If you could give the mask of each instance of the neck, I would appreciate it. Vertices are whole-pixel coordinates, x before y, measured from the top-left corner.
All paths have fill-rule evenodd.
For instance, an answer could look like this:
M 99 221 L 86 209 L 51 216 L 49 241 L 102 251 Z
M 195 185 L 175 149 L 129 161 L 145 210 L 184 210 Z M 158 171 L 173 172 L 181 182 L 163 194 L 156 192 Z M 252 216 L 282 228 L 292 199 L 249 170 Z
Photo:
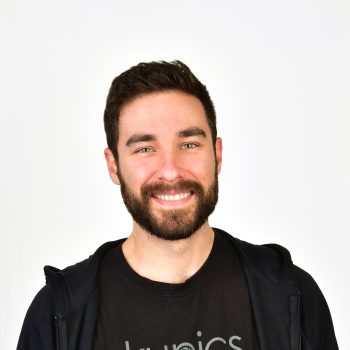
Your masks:
M 212 248 L 214 237 L 214 232 L 207 222 L 189 238 L 176 241 L 171 241 L 158 238 L 143 230 L 138 224 L 134 223 L 133 232 L 123 244 L 122 248 L 124 256 L 132 269 L 140 275 L 151 280 L 168 283 L 182 283 L 196 273 L 204 263 L 208 257 Z

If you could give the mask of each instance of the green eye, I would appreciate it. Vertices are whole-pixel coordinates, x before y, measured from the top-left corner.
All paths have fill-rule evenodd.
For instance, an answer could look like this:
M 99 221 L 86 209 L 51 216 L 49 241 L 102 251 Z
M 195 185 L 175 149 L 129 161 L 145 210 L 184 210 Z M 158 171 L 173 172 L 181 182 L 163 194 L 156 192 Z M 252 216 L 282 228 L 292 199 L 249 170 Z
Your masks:
M 183 144 L 182 148 L 185 149 L 192 149 L 198 146 L 194 143 L 185 143 L 187 144 Z
M 139 149 L 138 148 L 137 153 L 147 153 L 152 151 L 151 148 L 147 147 L 144 147 Z

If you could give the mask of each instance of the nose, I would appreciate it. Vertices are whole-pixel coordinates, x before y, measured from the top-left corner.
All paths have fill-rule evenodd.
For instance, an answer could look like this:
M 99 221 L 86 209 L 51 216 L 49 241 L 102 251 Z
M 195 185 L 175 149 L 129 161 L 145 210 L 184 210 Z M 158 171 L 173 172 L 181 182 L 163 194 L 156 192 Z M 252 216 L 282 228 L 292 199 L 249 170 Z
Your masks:
M 160 157 L 159 167 L 157 173 L 158 181 L 171 182 L 175 182 L 182 178 L 183 176 L 183 170 L 182 170 L 180 157 L 173 153 L 169 153 L 167 154 L 163 154 L 161 158 Z

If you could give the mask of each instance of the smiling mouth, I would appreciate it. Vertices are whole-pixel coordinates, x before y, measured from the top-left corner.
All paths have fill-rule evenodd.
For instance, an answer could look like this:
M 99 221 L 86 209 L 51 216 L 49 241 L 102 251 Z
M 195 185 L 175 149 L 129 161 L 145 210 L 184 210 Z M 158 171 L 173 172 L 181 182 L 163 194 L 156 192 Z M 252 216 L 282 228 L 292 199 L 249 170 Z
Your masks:
M 191 192 L 187 192 L 185 193 L 178 193 L 173 195 L 167 194 L 153 194 L 154 197 L 160 200 L 165 201 L 176 201 L 183 200 L 189 197 L 194 193 Z

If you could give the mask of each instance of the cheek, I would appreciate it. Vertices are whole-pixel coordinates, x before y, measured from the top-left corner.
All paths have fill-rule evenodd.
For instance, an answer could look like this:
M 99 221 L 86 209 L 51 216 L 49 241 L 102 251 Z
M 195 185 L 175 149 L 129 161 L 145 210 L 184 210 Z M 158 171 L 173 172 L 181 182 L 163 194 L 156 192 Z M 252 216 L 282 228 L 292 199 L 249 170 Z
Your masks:
M 211 181 L 215 176 L 215 161 L 214 157 L 209 157 L 205 159 L 198 159 L 198 158 L 194 161 L 192 160 L 189 165 L 188 169 L 191 169 L 191 173 L 197 178 L 201 180 L 203 182 Z
M 148 181 L 152 174 L 152 165 L 148 162 L 124 162 L 121 166 L 121 173 L 127 184 L 132 187 L 136 190 L 140 188 L 144 184 Z

